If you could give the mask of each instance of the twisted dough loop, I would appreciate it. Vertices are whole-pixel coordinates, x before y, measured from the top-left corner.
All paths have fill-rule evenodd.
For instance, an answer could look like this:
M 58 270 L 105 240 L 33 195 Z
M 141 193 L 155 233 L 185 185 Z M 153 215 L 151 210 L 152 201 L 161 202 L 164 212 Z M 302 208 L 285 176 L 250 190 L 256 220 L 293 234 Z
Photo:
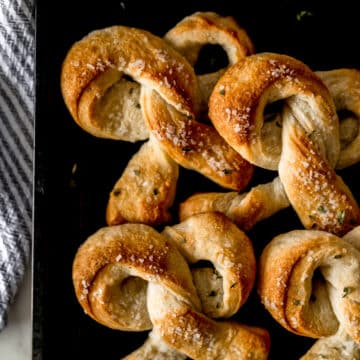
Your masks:
M 360 346 L 352 340 L 350 336 L 340 327 L 339 328 L 338 332 L 334 335 L 317 340 L 314 344 L 300 360 L 317 360 L 321 359 L 344 360 L 354 360 L 360 358 Z
M 95 105 L 102 99 L 102 95 L 115 84 L 126 74 L 140 84 L 153 88 L 171 104 L 183 113 L 192 113 L 197 99 L 197 84 L 192 67 L 180 54 L 165 44 L 162 39 L 144 30 L 123 26 L 114 26 L 91 32 L 73 45 L 67 54 L 62 66 L 61 77 L 61 87 L 64 100 L 72 116 L 77 123 L 95 136 L 104 136 L 112 138 L 122 139 L 122 137 L 108 132 L 102 133 L 92 116 L 92 111 Z M 105 82 L 105 89 L 101 88 L 97 81 L 104 76 L 109 78 Z M 86 97 L 88 90 L 91 94 L 91 98 Z
M 264 53 L 247 57 L 227 70 L 217 84 L 210 98 L 209 115 L 216 128 L 229 144 L 248 160 L 259 166 L 269 169 L 279 169 L 279 175 L 289 200 L 306 228 L 317 228 L 337 234 L 344 234 L 360 222 L 360 212 L 358 206 L 349 189 L 332 169 L 337 162 L 340 150 L 338 120 L 335 108 L 329 92 L 320 79 L 304 63 L 285 55 Z M 280 155 L 273 145 L 274 141 L 264 125 L 264 110 L 267 104 L 279 100 L 286 101 L 282 114 L 282 150 Z M 219 88 L 225 89 L 224 94 L 219 94 Z
M 340 149 L 338 131 L 338 123 L 335 109 L 330 94 L 318 77 L 304 64 L 293 58 L 285 55 L 269 53 L 263 53 L 249 56 L 228 69 L 216 86 L 210 99 L 209 108 L 209 116 L 221 135 L 240 153 L 245 154 L 247 159 L 258 166 L 277 171 L 281 154 L 274 151 L 271 141 L 267 143 L 265 137 L 267 133 L 262 133 L 264 121 L 264 110 L 267 104 L 286 99 L 288 104 L 305 131 L 309 133 L 316 130 L 319 134 L 316 144 L 321 153 L 325 155 L 331 165 L 336 163 Z M 223 95 L 219 93 L 220 87 L 225 90 Z
M 158 281 L 173 291 L 181 298 L 191 302 L 195 308 L 200 308 L 187 264 L 176 248 L 168 242 L 157 232 L 149 226 L 141 224 L 124 224 L 116 226 L 102 228 L 91 236 L 87 240 L 79 249 L 75 257 L 73 265 L 73 281 L 76 294 L 79 302 L 87 314 L 99 323 L 111 328 L 121 330 L 144 330 L 152 328 L 146 308 L 146 281 Z
M 241 28 L 233 17 L 229 16 L 222 16 L 213 12 L 195 12 L 195 13 L 182 19 L 175 27 L 168 31 L 165 37 L 177 50 L 185 56 L 192 65 L 195 65 L 198 59 L 200 51 L 204 44 L 218 44 L 222 46 L 226 52 L 228 56 L 230 64 L 234 64 L 244 57 L 254 53 L 254 47 L 245 30 Z
M 106 220 L 108 225 L 115 225 L 127 222 L 139 222 L 151 225 L 158 225 L 163 223 L 167 223 L 172 219 L 169 210 L 173 203 L 176 195 L 176 190 L 179 168 L 177 164 L 163 151 L 159 147 L 156 141 L 151 136 L 150 139 L 142 145 L 139 151 L 131 158 L 121 176 L 115 184 L 110 194 L 106 212 Z
M 244 57 L 254 53 L 254 47 L 251 40 L 246 32 L 236 21 L 232 16 L 222 16 L 213 12 L 196 12 L 191 15 L 184 18 L 171 29 L 167 33 L 164 38 L 182 54 L 183 54 L 193 67 L 198 61 L 201 49 L 206 45 L 219 45 L 226 52 L 228 60 L 228 65 L 233 65 Z M 197 74 L 201 98 L 201 115 L 207 114 L 208 108 L 208 100 L 213 89 L 217 81 L 227 68 L 222 68 L 211 73 Z
M 179 358 L 175 351 L 197 359 L 217 358 L 230 359 L 244 359 L 251 355 L 255 359 L 266 359 L 269 348 L 269 336 L 265 330 L 242 325 L 229 321 L 217 322 L 204 315 L 200 308 L 207 309 L 207 313 L 219 317 L 231 317 L 246 300 L 253 286 L 255 275 L 255 259 L 250 240 L 224 215 L 212 213 L 197 216 L 166 230 L 163 236 L 150 227 L 142 224 L 126 224 L 103 228 L 88 238 L 78 251 L 75 257 L 73 267 L 73 281 L 78 301 L 88 315 L 98 322 L 113 329 L 137 331 L 154 328 L 150 337 L 143 346 L 130 355 L 128 359 L 153 359 L 154 353 L 171 354 L 171 358 Z M 185 258 L 195 261 L 202 259 L 214 261 L 215 269 L 198 270 L 198 283 L 206 283 L 205 288 L 195 288 L 190 270 Z M 216 251 L 211 254 L 203 244 L 212 233 L 212 244 Z M 219 282 L 222 291 L 215 295 L 217 303 L 213 305 L 206 299 L 219 289 Z M 208 228 L 199 231 L 199 245 L 194 238 L 200 225 Z
M 251 242 L 247 236 L 222 214 L 218 213 L 208 213 L 191 217 L 176 225 L 164 229 L 163 234 L 174 241 L 189 264 L 193 264 L 202 260 L 208 260 L 214 265 L 215 269 L 193 269 L 193 278 L 202 303 L 202 309 L 205 314 L 214 318 L 221 318 L 233 316 L 247 299 L 254 285 L 256 269 L 256 263 Z M 207 294 L 214 292 L 210 298 Z M 206 279 L 210 281 L 207 285 Z
M 344 119 L 340 119 L 340 137 L 341 149 L 336 168 L 341 169 L 352 165 L 360 161 L 360 71 L 356 69 L 334 69 L 336 70 L 324 71 L 318 71 L 316 73 L 328 88 L 334 101 L 336 108 L 338 112 L 346 111 Z
M 196 214 L 212 211 L 217 211 L 223 213 L 227 216 L 237 225 L 245 231 L 249 230 L 259 222 L 271 216 L 277 212 L 289 206 L 290 204 L 280 180 L 277 176 L 272 182 L 258 185 L 252 188 L 249 192 L 243 193 L 232 192 L 224 193 L 213 192 L 211 193 L 200 193 L 192 195 L 180 204 L 179 209 L 179 215 L 181 222 Z
M 262 303 L 275 319 L 284 327 L 290 331 L 300 335 L 316 338 L 333 336 L 336 332 L 342 330 L 351 338 L 353 342 L 360 343 L 359 323 L 360 319 L 360 281 L 360 247 L 359 226 L 353 230 L 357 236 L 351 235 L 352 241 L 346 237 L 342 239 L 332 234 L 323 231 L 307 230 L 296 230 L 275 237 L 265 248 L 260 258 L 258 290 Z M 316 275 L 319 270 L 322 276 Z M 357 248 L 355 245 L 354 237 L 357 242 Z

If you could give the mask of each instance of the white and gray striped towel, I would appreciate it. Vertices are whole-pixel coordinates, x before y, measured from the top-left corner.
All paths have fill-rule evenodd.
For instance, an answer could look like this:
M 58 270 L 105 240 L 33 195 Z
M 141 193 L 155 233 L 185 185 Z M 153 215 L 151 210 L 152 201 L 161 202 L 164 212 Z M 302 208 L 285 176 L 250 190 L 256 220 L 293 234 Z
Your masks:
M 25 271 L 30 261 L 31 236 L 32 232 L 32 193 L 34 130 L 34 117 L 35 27 L 35 15 L 34 4 L 32 0 L 0 0 L 0 331 L 6 326 L 7 313 L 14 299 L 23 280 Z

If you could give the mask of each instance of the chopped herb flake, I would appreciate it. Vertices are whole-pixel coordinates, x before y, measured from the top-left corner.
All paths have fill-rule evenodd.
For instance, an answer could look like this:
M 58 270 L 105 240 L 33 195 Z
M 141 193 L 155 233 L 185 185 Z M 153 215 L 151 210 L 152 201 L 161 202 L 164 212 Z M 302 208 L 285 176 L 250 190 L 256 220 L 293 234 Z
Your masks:
M 221 171 L 226 175 L 230 174 L 234 171 L 231 169 L 226 168 Z
M 345 210 L 340 211 L 337 215 L 337 220 L 339 224 L 343 224 L 345 219 Z
M 296 18 L 299 22 L 300 21 L 305 17 L 309 17 L 314 15 L 313 14 L 311 11 L 305 10 L 301 10 L 300 12 L 296 14 Z
M 352 287 L 345 287 L 343 290 L 342 298 L 343 296 L 343 298 L 347 296 L 349 294 L 354 291 L 354 288 Z
M 192 151 L 192 148 L 190 147 L 183 147 L 182 150 L 184 152 L 188 152 Z
M 219 94 L 224 96 L 225 94 L 225 89 L 221 89 L 219 92 Z
M 132 172 L 137 176 L 141 175 L 140 174 L 140 170 L 136 169 Z
M 293 304 L 297 306 L 301 304 L 300 300 L 296 299 L 294 299 L 293 302 Z
M 230 288 L 234 288 L 237 284 L 238 283 L 233 283 L 230 287 Z
M 213 272 L 216 277 L 216 279 L 222 279 L 222 277 L 220 273 L 215 269 L 214 268 Z
M 74 163 L 72 168 L 71 173 L 74 175 L 77 170 L 77 163 Z
M 338 254 L 334 256 L 335 259 L 339 259 L 342 258 L 343 255 L 342 254 Z
M 138 109 L 142 108 L 141 107 L 139 103 L 138 103 L 134 106 Z
M 122 190 L 117 188 L 113 190 L 113 195 L 116 196 L 120 195 L 121 191 Z
M 324 206 L 320 206 L 318 209 L 319 212 L 322 213 L 326 213 L 327 210 L 326 209 Z

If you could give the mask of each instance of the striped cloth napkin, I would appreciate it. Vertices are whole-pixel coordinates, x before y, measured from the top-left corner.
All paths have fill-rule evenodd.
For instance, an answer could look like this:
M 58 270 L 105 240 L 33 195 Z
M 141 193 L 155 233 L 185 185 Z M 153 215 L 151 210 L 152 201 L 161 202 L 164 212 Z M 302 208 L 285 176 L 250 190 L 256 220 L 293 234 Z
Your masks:
M 0 332 L 6 325 L 7 313 L 17 294 L 19 287 L 23 280 L 25 271 L 30 261 L 30 255 L 32 228 L 32 192 L 34 129 L 34 92 L 35 16 L 33 0 L 0 0 Z

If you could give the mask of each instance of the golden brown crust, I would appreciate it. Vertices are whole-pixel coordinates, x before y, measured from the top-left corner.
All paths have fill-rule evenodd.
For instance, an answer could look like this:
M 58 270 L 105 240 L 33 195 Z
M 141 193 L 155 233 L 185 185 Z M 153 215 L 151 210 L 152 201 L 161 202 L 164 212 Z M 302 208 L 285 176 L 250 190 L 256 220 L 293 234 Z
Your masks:
M 278 322 L 288 330 L 301 335 L 317 338 L 335 334 L 340 324 L 355 342 L 360 342 L 358 324 L 360 320 L 360 308 L 359 303 L 360 289 L 359 284 L 360 252 L 345 240 L 324 231 L 302 230 L 297 230 L 275 237 L 265 248 L 260 259 L 258 289 L 262 302 L 266 308 Z M 320 271 L 321 277 L 315 276 L 315 271 Z
M 106 220 L 108 225 L 114 225 L 129 222 L 144 223 L 150 225 L 157 225 L 170 222 L 171 218 L 170 209 L 175 198 L 176 189 L 179 170 L 177 164 L 163 152 L 151 137 L 150 140 L 142 145 L 139 151 L 132 157 L 120 178 L 115 184 L 110 194 L 106 212 Z

